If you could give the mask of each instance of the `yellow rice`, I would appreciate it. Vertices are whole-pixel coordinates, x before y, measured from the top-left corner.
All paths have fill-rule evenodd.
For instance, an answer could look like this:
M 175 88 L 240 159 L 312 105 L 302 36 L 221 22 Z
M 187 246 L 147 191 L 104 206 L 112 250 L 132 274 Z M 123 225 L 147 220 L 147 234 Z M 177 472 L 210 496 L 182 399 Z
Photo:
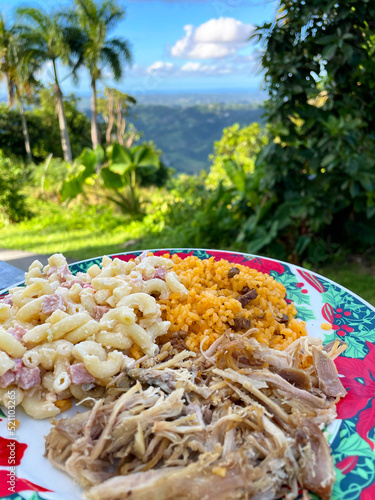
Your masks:
M 188 298 L 182 301 L 178 293 L 172 293 L 168 299 L 158 301 L 161 307 L 163 319 L 171 322 L 170 333 L 182 330 L 188 332 L 185 342 L 190 350 L 198 351 L 202 340 L 206 337 L 203 348 L 206 349 L 229 328 L 233 326 L 235 317 L 243 317 L 251 320 L 251 328 L 256 328 L 257 332 L 251 335 L 257 340 L 279 350 L 283 350 L 297 338 L 307 335 L 305 322 L 295 319 L 297 312 L 293 304 L 288 304 L 285 300 L 286 288 L 272 277 L 242 265 L 229 263 L 225 260 L 215 261 L 214 257 L 204 260 L 191 256 L 183 259 L 173 254 L 174 270 L 189 292 Z M 236 298 L 245 286 L 256 289 L 259 295 L 244 308 Z M 279 313 L 286 314 L 290 319 L 287 324 L 279 324 L 273 315 Z M 232 278 L 228 278 L 228 271 L 235 265 L 241 272 Z

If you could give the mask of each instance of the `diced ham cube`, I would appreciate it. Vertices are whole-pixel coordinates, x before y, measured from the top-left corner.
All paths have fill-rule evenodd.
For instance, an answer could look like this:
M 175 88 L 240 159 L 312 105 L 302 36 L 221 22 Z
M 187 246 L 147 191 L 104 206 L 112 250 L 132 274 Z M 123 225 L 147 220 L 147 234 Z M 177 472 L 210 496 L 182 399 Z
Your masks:
M 21 341 L 23 336 L 26 332 L 26 329 L 20 325 L 18 324 L 15 325 L 15 326 L 8 329 L 8 333 L 12 334 L 15 339 L 19 341 Z
M 8 294 L 8 295 L 0 297 L 0 303 L 5 304 L 12 306 L 13 306 L 13 302 L 10 294 Z
M 51 266 L 47 273 L 47 277 L 49 277 L 53 274 L 57 272 L 57 267 L 55 266 Z
M 60 282 L 65 282 L 67 279 L 67 277 L 72 275 L 72 274 L 67 265 L 63 265 L 65 266 L 60 266 L 57 270 L 57 275 Z
M 96 380 L 86 369 L 83 363 L 78 363 L 71 365 L 69 368 L 72 384 L 78 385 L 94 383 Z
M 165 277 L 168 271 L 165 269 L 161 267 L 156 268 L 156 269 L 154 277 L 160 279 L 165 280 Z
M 65 312 L 66 308 L 61 295 L 57 293 L 52 295 L 46 296 L 43 297 L 42 305 L 42 309 L 45 314 L 51 314 L 57 310 L 59 309 Z
M 90 286 L 93 288 L 91 285 L 83 281 L 82 279 L 76 277 L 72 279 L 61 284 L 62 287 L 70 289 L 73 285 L 77 283 L 83 287 L 84 288 L 88 286 Z
M 14 359 L 15 364 L 15 368 L 14 366 L 13 370 L 16 374 L 16 378 L 17 377 L 21 370 L 24 365 L 23 364 L 22 358 L 16 358 L 18 359 Z
M 100 321 L 100 320 L 106 312 L 107 313 L 110 309 L 110 308 L 106 306 L 96 306 L 94 311 L 92 315 L 93 317 L 96 321 Z
M 19 386 L 20 387 L 25 390 L 38 385 L 41 383 L 40 369 L 38 367 L 30 368 L 23 366 L 19 372 L 16 376 L 16 380 Z
M 1 376 L 0 377 L 0 386 L 1 388 L 5 388 L 12 384 L 15 380 L 16 379 L 16 375 L 14 371 L 10 370 L 9 370 L 6 372 Z

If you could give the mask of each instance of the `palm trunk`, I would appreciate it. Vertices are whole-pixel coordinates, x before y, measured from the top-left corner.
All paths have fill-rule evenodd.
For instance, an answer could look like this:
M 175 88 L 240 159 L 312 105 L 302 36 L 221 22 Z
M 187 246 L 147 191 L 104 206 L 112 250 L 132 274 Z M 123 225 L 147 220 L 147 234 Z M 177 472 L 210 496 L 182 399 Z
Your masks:
M 106 132 L 106 140 L 107 144 L 111 144 L 111 134 L 114 123 L 115 118 L 114 115 L 114 99 L 113 92 L 110 92 L 108 103 L 108 114 L 109 112 L 108 124 Z
M 96 82 L 95 78 L 92 78 L 91 83 L 92 92 L 91 103 L 91 131 L 92 145 L 94 150 L 95 150 L 99 143 L 99 133 L 97 121 L 97 105 L 96 86 Z
M 53 65 L 55 77 L 55 84 L 54 88 L 57 102 L 57 108 L 59 123 L 61 138 L 61 142 L 64 159 L 67 162 L 72 163 L 72 157 L 70 141 L 69 136 L 66 119 L 63 101 L 63 95 L 60 87 L 58 81 L 55 61 L 53 59 Z
M 30 144 L 30 140 L 29 136 L 27 123 L 25 113 L 21 96 L 16 86 L 16 93 L 18 104 L 19 104 L 21 117 L 23 134 L 24 135 L 25 147 L 26 152 L 28 161 L 32 162 L 31 148 Z
M 122 107 L 120 102 L 118 99 L 117 104 L 117 138 L 120 145 L 123 145 L 124 141 L 124 140 L 123 136 L 121 132 L 122 118 Z
M 8 106 L 11 108 L 14 106 L 14 83 L 9 75 L 6 75 L 7 93 Z

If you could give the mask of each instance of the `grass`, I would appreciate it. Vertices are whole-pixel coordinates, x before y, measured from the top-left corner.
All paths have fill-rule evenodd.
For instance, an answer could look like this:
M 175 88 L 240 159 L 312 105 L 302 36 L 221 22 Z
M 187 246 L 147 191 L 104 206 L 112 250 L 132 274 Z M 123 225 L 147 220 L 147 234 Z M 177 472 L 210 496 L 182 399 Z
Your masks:
M 367 265 L 361 263 L 355 264 L 345 262 L 341 264 L 335 264 L 318 269 L 317 272 L 338 283 L 352 291 L 367 301 L 375 307 L 375 264 Z
M 179 233 L 170 228 L 165 228 L 152 211 L 143 221 L 132 220 L 126 217 L 114 214 L 111 208 L 102 206 L 91 206 L 87 207 L 81 204 L 74 205 L 68 209 L 49 201 L 33 200 L 33 210 L 36 215 L 33 219 L 17 224 L 0 226 L 0 248 L 24 250 L 38 254 L 44 254 L 63 253 L 68 257 L 80 260 L 106 254 L 111 254 L 145 248 L 179 247 L 184 245 L 180 243 Z M 375 306 L 375 263 L 369 264 L 347 262 L 313 269 L 340 284 L 362 297 L 370 303 Z

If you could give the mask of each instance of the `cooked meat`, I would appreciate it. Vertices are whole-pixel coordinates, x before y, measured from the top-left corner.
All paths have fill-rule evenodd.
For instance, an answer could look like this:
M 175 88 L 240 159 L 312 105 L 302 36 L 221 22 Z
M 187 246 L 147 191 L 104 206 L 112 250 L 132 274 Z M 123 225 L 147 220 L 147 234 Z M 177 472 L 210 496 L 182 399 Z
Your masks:
M 336 415 L 333 399 L 343 393 L 332 370 L 334 349 L 325 353 L 320 342 L 308 339 L 294 343 L 287 352 L 275 351 L 248 337 L 250 330 L 244 335 L 227 332 L 198 356 L 185 350 L 160 362 L 157 357 L 138 362 L 138 367 L 127 368 L 122 375 L 121 384 L 112 384 L 105 399 L 99 399 L 90 411 L 57 421 L 46 439 L 46 454 L 52 463 L 66 472 L 87 490 L 84 496 L 89 500 L 118 500 L 126 498 L 137 500 L 202 500 L 212 498 L 219 500 L 271 500 L 286 496 L 291 500 L 298 497 L 299 488 L 306 488 L 328 500 L 334 480 L 333 468 L 328 445 L 318 426 L 332 421 Z M 305 372 L 298 367 L 301 352 L 314 354 L 314 365 Z
M 62 297 L 60 294 L 56 293 L 57 294 L 43 296 L 42 309 L 44 314 L 51 314 L 58 309 L 64 311 L 66 310 Z
M 188 347 L 184 340 L 181 338 L 175 338 L 170 340 L 172 347 L 178 351 L 182 351 L 186 349 L 188 349 Z
M 101 321 L 99 320 L 111 309 L 107 306 L 100 306 L 96 305 L 92 313 L 92 317 L 97 321 Z
M 312 387 L 311 381 L 309 377 L 303 370 L 295 368 L 287 367 L 275 370 L 278 375 L 279 375 L 288 382 L 298 388 L 309 391 Z
M 248 330 L 251 326 L 251 322 L 249 319 L 243 318 L 235 318 L 234 323 L 234 329 L 235 331 Z
M 88 372 L 83 363 L 76 363 L 69 366 L 69 373 L 71 377 L 72 384 L 88 384 L 96 382 L 96 379 Z
M 255 299 L 258 295 L 256 289 L 251 289 L 250 291 L 245 294 L 236 298 L 241 303 L 242 307 L 244 307 L 250 302 Z
M 302 486 L 312 491 L 317 494 L 324 500 L 329 500 L 331 497 L 331 493 L 335 475 L 329 447 L 319 427 L 309 420 L 304 419 L 300 428 L 296 433 L 296 440 L 300 450 L 301 456 L 299 463 L 300 467 L 299 472 L 299 480 Z
M 8 329 L 8 333 L 12 334 L 16 340 L 22 342 L 22 338 L 25 333 L 26 333 L 26 329 L 20 325 L 19 324 L 15 324 L 14 327 L 12 327 Z
M 247 286 L 245 286 L 245 288 L 244 286 L 240 292 L 242 295 L 243 295 L 249 292 L 250 290 L 251 289 Z
M 160 387 L 166 393 L 170 393 L 176 389 L 176 383 L 177 379 L 175 371 L 170 369 L 161 370 L 145 369 L 139 368 L 135 368 L 128 371 L 127 373 L 129 377 L 139 381 L 146 384 Z
M 343 397 L 346 395 L 346 391 L 339 378 L 335 365 L 326 352 L 314 346 L 312 348 L 313 360 L 316 373 L 319 380 L 319 387 L 327 396 L 334 397 L 338 396 Z
M 230 279 L 239 274 L 240 274 L 240 269 L 236 267 L 231 268 L 228 272 L 228 278 Z
M 25 390 L 36 386 L 41 383 L 41 378 L 40 369 L 37 367 L 29 368 L 23 365 L 20 370 L 16 375 L 16 379 L 19 386 L 20 387 Z
M 276 321 L 279 323 L 283 324 L 287 324 L 289 322 L 289 318 L 286 314 L 282 313 L 283 314 L 279 313 L 281 314 L 275 316 Z

